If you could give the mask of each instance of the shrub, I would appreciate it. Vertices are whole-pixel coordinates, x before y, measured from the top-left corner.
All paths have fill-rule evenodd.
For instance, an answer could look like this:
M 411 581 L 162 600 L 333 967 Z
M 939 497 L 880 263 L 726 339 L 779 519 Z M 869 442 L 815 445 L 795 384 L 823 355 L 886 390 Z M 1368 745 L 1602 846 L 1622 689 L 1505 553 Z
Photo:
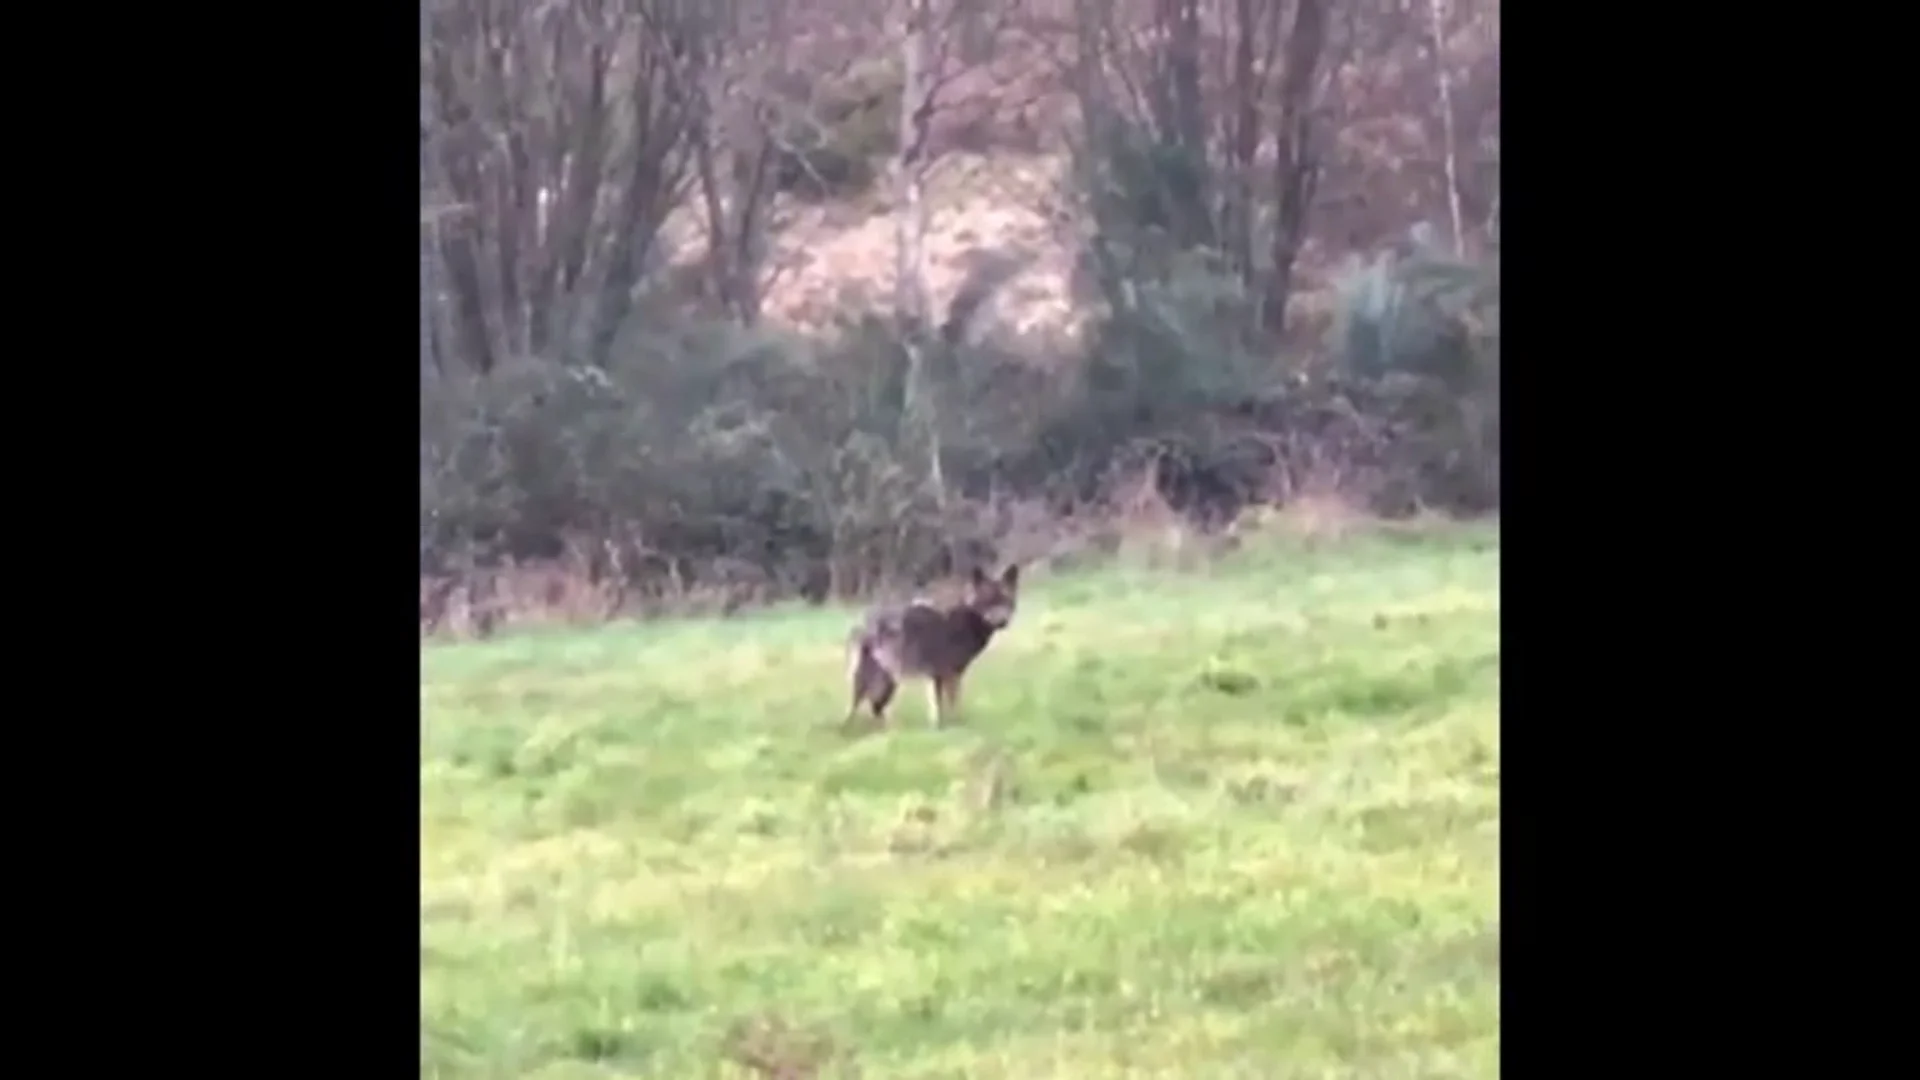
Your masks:
M 722 566 L 745 563 L 791 592 L 854 592 L 936 571 L 979 534 L 972 507 L 947 505 L 901 445 L 898 345 L 869 319 L 854 321 L 835 339 L 817 343 L 715 322 L 627 335 L 606 366 L 528 363 L 465 382 L 436 384 L 423 399 L 421 513 L 423 571 L 455 564 L 556 558 L 571 537 L 590 536 L 612 546 L 602 572 L 667 573 L 685 585 L 698 585 Z
M 1483 265 L 1456 258 L 1436 247 L 1426 229 L 1415 229 L 1405 252 L 1384 252 L 1348 271 L 1337 284 L 1338 299 L 1331 343 L 1336 357 L 1347 370 L 1366 377 L 1407 374 L 1436 378 L 1460 389 L 1478 384 L 1487 358 L 1497 363 L 1499 281 L 1497 249 Z
M 1219 523 L 1251 501 L 1282 502 L 1332 487 L 1381 511 L 1404 512 L 1422 504 L 1474 509 L 1498 504 L 1498 263 L 1465 264 L 1428 254 L 1373 265 L 1346 281 L 1331 372 L 1285 366 L 1245 342 L 1241 288 L 1203 249 L 1164 253 L 1153 273 L 1102 283 L 1112 298 L 1076 356 L 1029 356 L 1014 343 L 944 339 L 924 344 L 942 482 L 937 482 L 921 425 L 905 424 L 907 353 L 890 318 L 850 315 L 825 337 L 811 338 L 655 309 L 614 338 L 599 363 L 559 360 L 506 364 L 487 376 L 431 382 L 422 390 L 421 551 L 423 576 L 562 557 L 605 582 L 612 598 L 656 596 L 666 589 L 749 588 L 754 596 L 854 594 L 913 582 L 997 556 L 1010 498 L 1068 509 L 1106 498 L 1118 482 L 1146 478 L 1174 511 Z
M 1463 509 L 1482 510 L 1499 505 L 1499 257 L 1496 246 L 1479 262 L 1453 257 L 1433 244 L 1429 230 L 1416 228 L 1404 254 L 1383 254 L 1342 278 L 1330 345 L 1342 369 L 1358 377 L 1400 385 L 1399 400 L 1421 476 L 1417 484 L 1427 500 Z
M 880 175 L 882 162 L 897 149 L 899 112 L 904 83 L 899 59 L 890 57 L 859 62 L 841 76 L 809 83 L 780 130 L 774 180 L 778 191 L 813 199 L 844 198 L 866 192 Z

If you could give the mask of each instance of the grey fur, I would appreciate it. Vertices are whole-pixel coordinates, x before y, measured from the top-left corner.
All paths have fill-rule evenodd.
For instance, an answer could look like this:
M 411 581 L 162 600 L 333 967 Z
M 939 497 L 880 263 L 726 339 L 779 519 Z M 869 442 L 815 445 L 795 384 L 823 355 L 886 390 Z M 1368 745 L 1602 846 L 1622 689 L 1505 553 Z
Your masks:
M 965 599 L 957 607 L 943 608 L 921 599 L 904 606 L 875 609 L 848 637 L 849 678 L 853 695 L 846 722 L 853 724 L 863 704 L 870 707 L 876 725 L 886 724 L 886 711 L 903 679 L 928 679 L 934 726 L 941 727 L 958 715 L 961 685 L 969 666 L 985 651 L 995 635 L 1012 621 L 1017 605 L 1019 569 L 1015 564 L 995 578 L 975 567 L 969 579 Z

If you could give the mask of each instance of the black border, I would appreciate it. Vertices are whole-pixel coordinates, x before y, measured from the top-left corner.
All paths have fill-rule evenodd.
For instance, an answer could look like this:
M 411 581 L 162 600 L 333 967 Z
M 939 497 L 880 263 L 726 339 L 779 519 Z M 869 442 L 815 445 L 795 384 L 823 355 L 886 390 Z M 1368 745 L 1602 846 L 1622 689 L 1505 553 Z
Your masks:
M 242 1062 L 346 1076 L 402 1061 L 418 1026 L 418 726 L 417 557 L 408 553 L 417 512 L 416 324 L 418 16 L 404 7 L 364 11 L 179 9 L 81 13 L 70 27 L 21 36 L 50 50 L 75 107 L 47 124 L 40 208 L 18 211 L 52 235 L 30 276 L 56 295 L 27 318 L 83 333 L 38 354 L 52 374 L 47 398 L 16 385 L 15 409 L 61 426 L 36 456 L 57 504 L 15 496 L 62 539 L 52 562 L 77 572 L 43 576 L 67 620 L 79 695 L 48 695 L 60 717 L 21 718 L 44 739 L 20 765 L 56 808 L 32 832 L 79 831 L 78 838 L 41 840 L 47 868 L 24 875 L 61 930 L 31 934 L 48 952 L 46 1015 L 81 1026 L 59 1039 L 70 1054 L 207 1067 Z M 60 597 L 62 577 L 87 595 Z
M 82 121 L 48 204 L 50 274 L 86 338 L 53 366 L 51 420 L 65 401 L 82 420 L 15 492 L 62 540 L 51 561 L 88 579 L 48 606 L 90 650 L 73 716 L 19 721 L 40 743 L 22 757 L 28 780 L 62 778 L 53 813 L 24 827 L 47 851 L 41 903 L 125 990 L 105 1052 L 180 1047 L 185 1062 L 270 1061 L 347 1074 L 401 1055 L 417 1027 L 418 780 L 415 483 L 404 464 L 417 439 L 415 323 L 417 12 L 229 12 L 171 8 L 119 14 L 111 42 L 84 20 L 57 40 L 86 43 L 74 80 L 103 83 L 119 105 Z M 1739 467 L 1782 439 L 1821 441 L 1802 380 L 1770 386 L 1755 368 L 1810 360 L 1755 311 L 1803 301 L 1790 214 L 1832 214 L 1803 144 L 1818 82 L 1803 66 L 1792 99 L 1756 92 L 1788 77 L 1762 64 L 1809 62 L 1809 50 L 1733 46 L 1723 23 L 1599 10 L 1549 24 L 1523 3 L 1505 26 L 1503 256 L 1508 269 L 1503 381 L 1503 1069 L 1551 1076 L 1569 1061 L 1630 1075 L 1694 1051 L 1723 1070 L 1790 1032 L 1753 1029 L 1723 1040 L 1701 1018 L 1776 989 L 1800 999 L 1781 948 L 1766 945 L 1767 979 L 1752 982 L 1726 923 L 1761 919 L 1738 818 L 1780 812 L 1779 768 L 1804 739 L 1768 750 L 1780 714 L 1809 720 L 1780 632 L 1781 563 L 1809 563 L 1830 525 L 1753 537 L 1754 559 L 1730 560 L 1757 514 L 1779 505 L 1789 469 Z M 1794 769 L 1791 808 L 1811 813 L 1813 776 Z M 60 829 L 107 829 L 61 854 Z
M 1521 3 L 1503 23 L 1503 226 L 1504 312 L 1503 429 L 1502 606 L 1502 1070 L 1509 1076 L 1554 1075 L 1571 1063 L 1596 1074 L 1634 1075 L 1667 1066 L 1722 1074 L 1754 1063 L 1790 1070 L 1788 1042 L 1806 1033 L 1822 983 L 1800 971 L 1819 949 L 1789 945 L 1812 909 L 1783 911 L 1781 889 L 1806 897 L 1805 870 L 1783 851 L 1782 814 L 1821 814 L 1817 755 L 1820 739 L 1782 733 L 1832 709 L 1831 687 L 1810 687 L 1822 625 L 1793 626 L 1817 608 L 1788 582 L 1799 569 L 1831 570 L 1817 546 L 1850 539 L 1815 507 L 1809 530 L 1775 516 L 1837 478 L 1820 474 L 1829 451 L 1815 365 L 1832 345 L 1792 335 L 1823 274 L 1858 257 L 1811 254 L 1819 219 L 1837 205 L 1822 194 L 1821 123 L 1848 110 L 1821 98 L 1820 66 L 1844 60 L 1804 42 L 1760 43 L 1767 36 L 1811 33 L 1798 19 L 1760 27 L 1736 44 L 1728 22 L 1621 16 L 1579 29 Z
M 1503 26 L 1502 238 L 1503 282 L 1503 363 L 1502 662 L 1502 1071 L 1511 1076 L 1552 1075 L 1574 1061 L 1593 1073 L 1642 1071 L 1646 1043 L 1619 1029 L 1675 1006 L 1658 972 L 1676 947 L 1649 906 L 1648 876 L 1685 872 L 1673 849 L 1677 792 L 1646 748 L 1650 725 L 1659 725 L 1662 755 L 1673 726 L 1696 722 L 1686 706 L 1649 687 L 1687 684 L 1678 624 L 1660 615 L 1682 593 L 1665 547 L 1696 494 L 1679 487 L 1700 422 L 1673 423 L 1702 390 L 1687 383 L 1691 365 L 1660 363 L 1665 393 L 1649 394 L 1639 373 L 1662 336 L 1648 332 L 1640 312 L 1673 304 L 1679 281 L 1659 281 L 1660 237 L 1678 234 L 1673 189 L 1643 172 L 1648 157 L 1629 148 L 1684 145 L 1679 94 L 1647 85 L 1611 50 L 1566 48 L 1564 30 L 1520 13 Z M 1672 708 L 1673 716 L 1647 716 L 1655 702 Z

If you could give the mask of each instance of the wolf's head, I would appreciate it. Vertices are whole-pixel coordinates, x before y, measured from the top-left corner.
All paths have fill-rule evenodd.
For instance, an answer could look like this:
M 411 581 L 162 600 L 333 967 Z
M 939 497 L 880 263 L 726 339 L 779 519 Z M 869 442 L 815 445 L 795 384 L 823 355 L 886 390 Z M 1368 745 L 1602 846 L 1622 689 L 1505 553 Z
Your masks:
M 1020 570 L 1018 565 L 1009 565 L 997 578 L 988 574 L 976 565 L 969 578 L 964 606 L 975 613 L 985 622 L 996 629 L 1003 629 L 1012 621 L 1017 605 Z

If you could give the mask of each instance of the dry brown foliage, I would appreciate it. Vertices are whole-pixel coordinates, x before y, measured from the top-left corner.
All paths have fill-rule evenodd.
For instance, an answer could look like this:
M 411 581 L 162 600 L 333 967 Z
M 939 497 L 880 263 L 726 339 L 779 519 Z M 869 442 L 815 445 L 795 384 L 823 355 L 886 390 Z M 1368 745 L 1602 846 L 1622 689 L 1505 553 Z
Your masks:
M 1260 538 L 1276 536 L 1331 542 L 1377 529 L 1420 528 L 1432 515 L 1390 523 L 1367 510 L 1364 499 L 1340 487 L 1340 473 L 1329 471 L 1291 482 L 1286 502 L 1251 502 L 1226 520 L 1208 525 L 1174 508 L 1151 464 L 1119 479 L 1108 498 L 1064 512 L 1034 500 L 993 499 L 972 508 L 988 541 L 971 560 L 983 564 L 1019 563 L 1031 579 L 1113 559 L 1154 569 L 1196 571 Z M 617 545 L 579 542 L 561 558 L 427 577 L 421 579 L 421 632 L 424 639 L 483 639 L 505 630 L 551 626 L 593 627 L 612 620 L 733 615 L 797 597 L 801 590 L 737 560 L 717 560 L 694 585 L 670 562 L 636 568 L 609 557 Z M 819 599 L 855 602 L 906 591 L 938 600 L 957 590 L 968 559 L 962 556 L 942 574 L 918 579 L 899 573 L 877 573 Z

